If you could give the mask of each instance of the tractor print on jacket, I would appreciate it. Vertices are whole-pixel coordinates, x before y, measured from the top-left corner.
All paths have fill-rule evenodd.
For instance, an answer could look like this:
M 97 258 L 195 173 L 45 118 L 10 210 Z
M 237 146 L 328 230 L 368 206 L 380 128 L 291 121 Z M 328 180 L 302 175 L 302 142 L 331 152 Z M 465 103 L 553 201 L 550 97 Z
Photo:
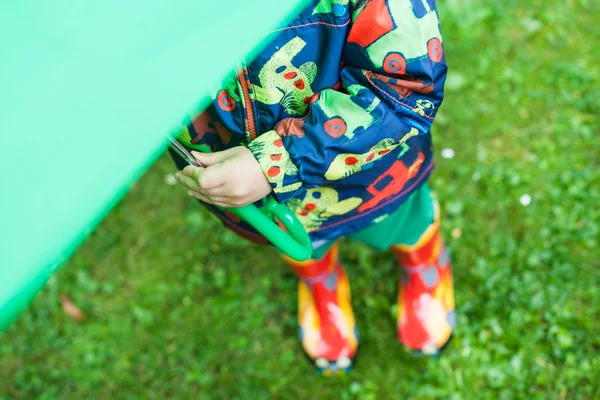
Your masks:
M 335 189 L 327 187 L 307 190 L 306 194 L 303 200 L 296 198 L 292 199 L 287 203 L 291 210 L 295 213 L 302 224 L 309 233 L 320 228 L 325 221 L 334 216 L 344 215 L 350 211 L 355 209 L 362 203 L 362 199 L 357 197 L 353 197 L 340 201 L 338 192 Z
M 336 138 L 343 135 L 349 139 L 362 132 L 377 122 L 383 113 L 380 109 L 378 116 L 376 110 L 381 101 L 362 85 L 356 84 L 349 86 L 347 90 L 350 96 L 334 91 L 328 91 L 323 93 L 319 103 L 315 104 L 314 107 L 318 108 L 329 118 L 324 124 L 324 131 L 331 137 Z M 346 117 L 339 117 L 343 115 Z
M 367 191 L 372 197 L 357 209 L 361 213 L 373 208 L 381 203 L 385 200 L 399 193 L 404 187 L 406 183 L 417 175 L 425 158 L 420 152 L 417 158 L 408 168 L 401 160 L 396 160 L 391 167 L 368 187 Z
M 362 5 L 354 12 L 358 14 L 348 38 L 348 42 L 355 43 L 366 49 L 375 67 L 381 68 L 386 72 L 392 74 L 402 74 L 406 73 L 407 64 L 414 60 L 428 57 L 437 62 L 441 61 L 443 54 L 442 47 L 442 39 L 434 0 L 373 0 L 369 1 L 361 1 Z M 377 19 L 377 23 L 373 24 L 373 19 Z
M 401 145 L 405 145 L 405 142 L 411 137 L 418 135 L 416 129 L 411 129 L 398 143 L 390 138 L 384 139 L 372 147 L 368 152 L 361 154 L 341 154 L 336 157 L 326 172 L 325 177 L 329 180 L 337 180 L 348 177 L 369 167 L 371 163 L 375 162 Z M 409 150 L 406 145 L 405 151 Z M 399 155 L 404 155 L 404 152 Z
M 293 58 L 306 46 L 306 42 L 299 37 L 295 37 L 278 50 L 264 65 L 258 76 L 260 85 L 253 85 L 256 100 L 268 105 L 280 104 L 288 114 L 303 115 L 314 92 L 312 91 L 311 86 L 317 74 L 317 65 L 313 62 L 307 62 L 296 68 L 292 63 Z

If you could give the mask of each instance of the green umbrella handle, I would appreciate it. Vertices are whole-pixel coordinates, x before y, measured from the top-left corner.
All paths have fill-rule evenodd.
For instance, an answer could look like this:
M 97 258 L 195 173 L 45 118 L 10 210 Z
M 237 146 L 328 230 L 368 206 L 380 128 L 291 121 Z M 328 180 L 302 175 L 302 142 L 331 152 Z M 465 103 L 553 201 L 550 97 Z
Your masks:
M 297 261 L 304 261 L 309 259 L 312 254 L 312 243 L 308 234 L 300 222 L 286 205 L 278 203 L 273 197 L 269 195 L 263 199 L 263 205 L 259 208 L 252 204 L 237 208 L 226 208 L 218 207 L 219 209 L 228 211 L 251 225 L 260 233 L 282 252 L 291 258 Z M 211 152 L 210 148 L 206 145 L 197 145 L 186 142 L 179 139 L 185 146 L 194 150 L 202 152 Z M 284 226 L 285 230 L 278 225 L 276 221 L 280 222 Z
M 296 217 L 289 209 L 286 205 L 279 204 L 275 199 L 269 196 L 263 203 L 262 207 L 258 208 L 254 205 L 248 205 L 238 208 L 228 208 L 227 210 L 250 224 L 276 247 L 285 254 L 296 261 L 304 261 L 310 258 L 312 254 L 312 243 L 308 234 Z M 285 228 L 285 232 L 278 224 L 274 221 L 279 221 Z

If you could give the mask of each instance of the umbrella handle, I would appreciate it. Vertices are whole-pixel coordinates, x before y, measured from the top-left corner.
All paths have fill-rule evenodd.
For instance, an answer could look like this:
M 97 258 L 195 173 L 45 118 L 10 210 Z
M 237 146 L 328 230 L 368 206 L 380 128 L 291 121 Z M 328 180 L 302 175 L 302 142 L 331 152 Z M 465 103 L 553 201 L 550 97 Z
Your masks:
M 263 205 L 259 208 L 252 204 L 237 208 L 230 208 L 216 207 L 222 210 L 226 210 L 248 223 L 252 226 L 282 252 L 291 258 L 297 261 L 304 261 L 309 259 L 312 254 L 312 242 L 308 234 L 298 219 L 285 204 L 278 203 L 272 196 L 268 195 L 263 200 Z M 179 139 L 185 146 L 194 150 L 207 153 L 212 151 L 208 145 L 200 145 L 188 143 Z M 281 223 L 282 227 L 277 222 Z
M 297 261 L 304 261 L 309 259 L 312 254 L 312 242 L 307 232 L 299 221 L 286 205 L 280 204 L 272 197 L 268 196 L 263 201 L 263 205 L 259 208 L 252 204 L 237 208 L 228 208 L 227 210 L 250 224 L 284 254 Z M 278 223 L 277 222 L 281 223 L 285 229 L 285 231 Z

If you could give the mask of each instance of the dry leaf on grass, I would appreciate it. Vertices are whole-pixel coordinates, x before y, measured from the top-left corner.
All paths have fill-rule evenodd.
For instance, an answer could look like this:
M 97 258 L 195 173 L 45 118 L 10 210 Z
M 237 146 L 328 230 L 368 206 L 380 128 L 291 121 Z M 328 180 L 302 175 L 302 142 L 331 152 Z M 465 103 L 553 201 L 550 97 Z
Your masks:
M 65 313 L 75 320 L 79 322 L 83 321 L 85 318 L 85 313 L 78 307 L 65 295 L 60 295 L 60 301 L 63 309 Z
M 460 238 L 462 235 L 462 231 L 459 227 L 455 228 L 451 231 L 451 236 L 456 239 Z

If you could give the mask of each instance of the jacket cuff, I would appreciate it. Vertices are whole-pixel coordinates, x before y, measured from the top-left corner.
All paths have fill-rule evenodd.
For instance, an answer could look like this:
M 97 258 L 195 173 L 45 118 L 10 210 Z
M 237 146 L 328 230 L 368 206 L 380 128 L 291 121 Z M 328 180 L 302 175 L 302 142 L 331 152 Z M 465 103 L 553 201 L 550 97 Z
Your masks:
M 248 148 L 257 160 L 273 190 L 273 195 L 279 203 L 283 203 L 289 199 L 297 196 L 305 191 L 299 175 L 299 167 L 292 161 L 289 153 L 283 144 L 283 140 L 275 130 L 271 130 L 261 135 L 247 145 Z

